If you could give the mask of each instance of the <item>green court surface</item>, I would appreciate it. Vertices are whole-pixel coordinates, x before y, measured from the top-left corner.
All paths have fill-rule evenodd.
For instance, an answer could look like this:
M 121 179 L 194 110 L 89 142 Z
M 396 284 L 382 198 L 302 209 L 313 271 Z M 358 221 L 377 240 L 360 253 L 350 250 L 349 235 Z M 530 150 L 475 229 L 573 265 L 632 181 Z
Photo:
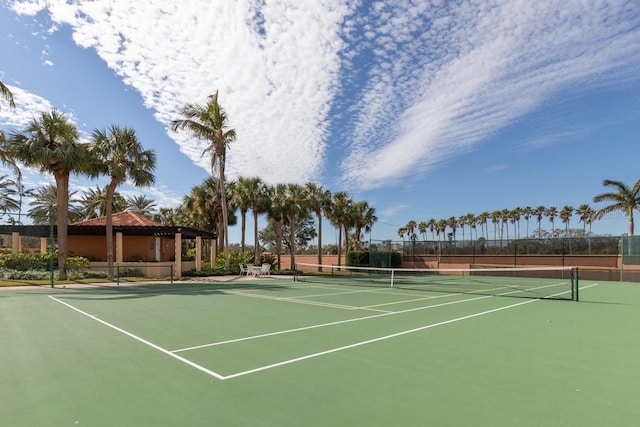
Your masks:
M 0 292 L 0 426 L 636 426 L 640 418 L 640 334 L 640 284 L 580 281 L 580 302 L 433 292 L 422 290 L 303 283 L 276 277 L 251 280 L 163 285 L 6 290 Z

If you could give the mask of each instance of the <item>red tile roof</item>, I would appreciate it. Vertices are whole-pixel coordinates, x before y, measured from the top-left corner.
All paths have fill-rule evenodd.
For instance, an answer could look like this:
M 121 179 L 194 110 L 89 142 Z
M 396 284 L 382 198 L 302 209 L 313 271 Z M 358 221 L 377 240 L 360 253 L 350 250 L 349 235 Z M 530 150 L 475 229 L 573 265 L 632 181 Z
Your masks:
M 113 226 L 161 226 L 163 225 L 135 212 L 127 211 L 112 214 L 112 220 Z M 101 217 L 71 224 L 78 226 L 93 226 L 106 225 L 106 217 Z

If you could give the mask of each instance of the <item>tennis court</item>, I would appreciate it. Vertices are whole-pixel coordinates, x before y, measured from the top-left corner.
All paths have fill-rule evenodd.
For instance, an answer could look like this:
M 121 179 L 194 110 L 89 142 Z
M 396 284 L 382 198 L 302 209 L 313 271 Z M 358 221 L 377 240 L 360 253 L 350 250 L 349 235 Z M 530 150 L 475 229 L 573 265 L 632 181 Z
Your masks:
M 640 394 L 640 342 L 637 330 L 640 318 L 640 290 L 637 284 L 580 281 L 580 302 L 385 287 L 353 286 L 349 280 L 316 283 L 274 277 L 261 279 L 125 286 L 4 290 L 0 292 L 0 402 L 0 425 L 41 426 L 159 426 L 389 426 L 460 425 L 529 426 L 637 425 L 640 414 L 637 398 Z

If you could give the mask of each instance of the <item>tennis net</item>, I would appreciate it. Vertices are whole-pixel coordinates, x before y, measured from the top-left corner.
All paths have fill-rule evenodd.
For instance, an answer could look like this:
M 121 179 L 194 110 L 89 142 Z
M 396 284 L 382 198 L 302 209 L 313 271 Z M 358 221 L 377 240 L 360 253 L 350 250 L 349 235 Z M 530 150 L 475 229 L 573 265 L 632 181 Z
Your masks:
M 573 267 L 543 267 L 465 268 L 443 269 L 363 267 L 312 264 L 307 263 L 297 263 L 295 267 L 295 280 L 301 282 L 394 288 L 438 292 L 461 293 L 543 299 L 578 300 L 578 269 Z

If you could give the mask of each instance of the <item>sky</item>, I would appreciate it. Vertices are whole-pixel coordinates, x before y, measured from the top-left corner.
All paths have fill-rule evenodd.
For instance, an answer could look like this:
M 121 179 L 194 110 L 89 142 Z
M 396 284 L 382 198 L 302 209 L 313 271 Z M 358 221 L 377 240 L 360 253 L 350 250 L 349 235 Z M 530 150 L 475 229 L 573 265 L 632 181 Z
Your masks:
M 615 179 L 632 186 L 640 177 L 640 0 L 400 0 L 378 1 L 328 0 L 92 0 L 0 0 L 0 80 L 13 91 L 16 109 L 0 99 L 0 130 L 17 130 L 42 111 L 61 110 L 75 122 L 86 141 L 94 129 L 105 129 L 114 124 L 133 127 L 144 147 L 157 152 L 156 185 L 142 190 L 126 184 L 117 189 L 124 195 L 145 194 L 162 207 L 174 207 L 209 175 L 210 158 L 202 155 L 206 142 L 170 129 L 169 121 L 180 118 L 180 108 L 189 103 L 204 103 L 216 90 L 237 138 L 228 150 L 227 180 L 256 175 L 269 184 L 314 182 L 333 192 L 345 191 L 356 201 L 367 200 L 378 218 L 369 238 L 399 240 L 397 230 L 411 220 L 422 221 L 527 206 L 605 206 L 593 203 L 593 196 L 611 189 L 602 185 L 604 179 Z M 593 233 L 617 235 L 627 232 L 627 217 L 612 214 L 593 224 Z M 74 176 L 70 186 L 79 193 L 107 182 Z M 53 182 L 51 177 L 25 170 L 26 186 L 34 188 Z M 336 241 L 332 227 L 324 227 L 323 242 Z M 240 242 L 239 225 L 230 229 L 230 242 Z M 581 229 L 576 215 L 569 225 Z

